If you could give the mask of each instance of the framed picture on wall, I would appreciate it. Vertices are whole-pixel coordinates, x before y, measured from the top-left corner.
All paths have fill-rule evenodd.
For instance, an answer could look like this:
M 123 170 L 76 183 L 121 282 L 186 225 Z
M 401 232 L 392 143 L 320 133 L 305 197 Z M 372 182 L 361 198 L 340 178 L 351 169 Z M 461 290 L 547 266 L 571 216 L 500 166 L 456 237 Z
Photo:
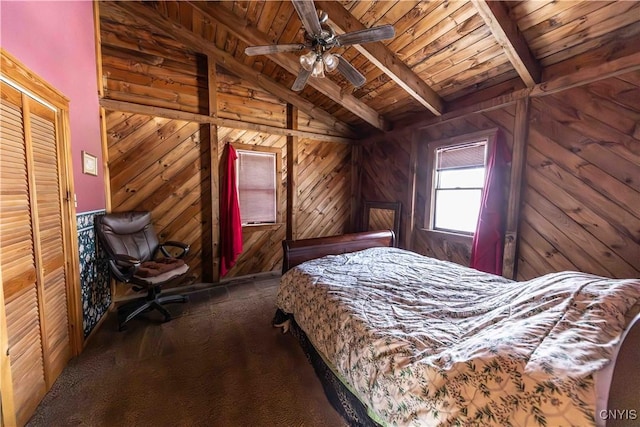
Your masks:
M 82 151 L 83 169 L 83 173 L 86 174 L 96 176 L 98 175 L 97 157 L 85 151 Z

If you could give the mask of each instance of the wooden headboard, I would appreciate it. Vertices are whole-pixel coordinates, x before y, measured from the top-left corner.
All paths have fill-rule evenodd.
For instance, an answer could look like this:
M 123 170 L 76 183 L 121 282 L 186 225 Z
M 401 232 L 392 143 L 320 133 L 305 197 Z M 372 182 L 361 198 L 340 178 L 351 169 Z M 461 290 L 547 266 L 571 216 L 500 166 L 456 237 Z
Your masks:
M 382 231 L 372 231 L 347 234 L 336 236 L 325 237 L 295 240 L 283 240 L 283 265 L 282 272 L 283 274 L 290 269 L 308 260 L 319 258 L 328 255 L 335 255 L 362 250 L 373 247 L 391 247 L 395 246 L 395 235 L 393 231 L 389 230 Z

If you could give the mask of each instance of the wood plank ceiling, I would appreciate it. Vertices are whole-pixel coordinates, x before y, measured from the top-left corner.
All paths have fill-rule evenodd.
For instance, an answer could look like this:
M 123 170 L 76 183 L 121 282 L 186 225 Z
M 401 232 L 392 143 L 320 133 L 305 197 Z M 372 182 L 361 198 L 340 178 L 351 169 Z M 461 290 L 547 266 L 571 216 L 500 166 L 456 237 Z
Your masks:
M 356 130 L 359 137 L 400 126 L 415 120 L 424 120 L 464 106 L 518 90 L 586 67 L 640 52 L 640 1 L 563 1 L 547 0 L 502 2 L 482 0 L 460 1 L 348 1 L 317 1 L 316 7 L 328 12 L 330 25 L 339 33 L 386 24 L 394 25 L 396 33 L 393 39 L 358 46 L 333 48 L 332 53 L 339 53 L 359 70 L 368 80 L 357 90 L 336 72 L 323 79 L 312 78 L 300 94 L 289 91 L 299 69 L 298 54 L 283 53 L 265 56 L 248 57 L 243 52 L 247 46 L 277 43 L 297 43 L 303 40 L 300 20 L 290 1 L 232 1 L 210 2 L 186 1 L 146 2 L 142 5 L 125 2 L 112 3 L 116 8 L 142 19 L 143 24 L 169 35 L 194 52 L 214 54 L 232 73 L 255 74 L 254 78 L 269 83 L 273 94 L 291 103 L 311 104 L 321 120 L 332 120 Z

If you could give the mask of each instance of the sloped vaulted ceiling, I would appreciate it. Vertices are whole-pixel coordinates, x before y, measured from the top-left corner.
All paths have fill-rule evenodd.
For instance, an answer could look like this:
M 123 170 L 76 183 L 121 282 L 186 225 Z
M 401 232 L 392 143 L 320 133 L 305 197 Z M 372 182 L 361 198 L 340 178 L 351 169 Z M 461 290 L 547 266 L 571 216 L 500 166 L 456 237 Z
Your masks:
M 174 38 L 196 52 L 212 54 L 231 72 L 260 83 L 261 87 L 322 121 L 331 123 L 337 131 L 349 135 L 356 128 L 358 136 L 389 130 L 420 120 L 428 119 L 479 102 L 527 88 L 533 88 L 553 79 L 623 58 L 632 58 L 631 68 L 627 60 L 626 70 L 630 71 L 640 52 L 640 1 L 564 1 L 546 0 L 505 2 L 482 0 L 460 1 L 315 1 L 316 7 L 328 12 L 330 25 L 339 33 L 386 24 L 395 26 L 395 38 L 378 42 L 335 49 L 367 78 L 366 84 L 356 89 L 336 72 L 323 79 L 312 78 L 300 93 L 289 90 L 299 70 L 298 54 L 288 53 L 249 57 L 244 54 L 245 47 L 255 45 L 297 43 L 303 40 L 301 22 L 290 1 L 244 1 L 114 2 L 100 3 L 110 14 L 125 13 L 135 17 L 141 24 Z

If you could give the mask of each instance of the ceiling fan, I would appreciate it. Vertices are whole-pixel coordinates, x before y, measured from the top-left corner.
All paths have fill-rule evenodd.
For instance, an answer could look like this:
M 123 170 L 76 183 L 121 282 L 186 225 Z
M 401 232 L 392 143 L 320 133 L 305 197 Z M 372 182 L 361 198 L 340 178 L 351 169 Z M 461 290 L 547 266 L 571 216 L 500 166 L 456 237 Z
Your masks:
M 334 31 L 327 23 L 328 16 L 325 12 L 316 10 L 313 0 L 292 0 L 293 5 L 302 22 L 304 31 L 304 43 L 266 45 L 268 46 L 253 46 L 245 48 L 245 55 L 250 56 L 288 52 L 296 52 L 305 49 L 309 49 L 308 53 L 300 56 L 301 69 L 291 89 L 298 92 L 304 88 L 310 76 L 319 78 L 324 77 L 324 72 L 338 71 L 352 84 L 356 87 L 360 87 L 366 82 L 366 78 L 339 54 L 330 53 L 331 48 L 378 41 L 394 37 L 395 31 L 392 25 L 384 25 L 338 35 Z

